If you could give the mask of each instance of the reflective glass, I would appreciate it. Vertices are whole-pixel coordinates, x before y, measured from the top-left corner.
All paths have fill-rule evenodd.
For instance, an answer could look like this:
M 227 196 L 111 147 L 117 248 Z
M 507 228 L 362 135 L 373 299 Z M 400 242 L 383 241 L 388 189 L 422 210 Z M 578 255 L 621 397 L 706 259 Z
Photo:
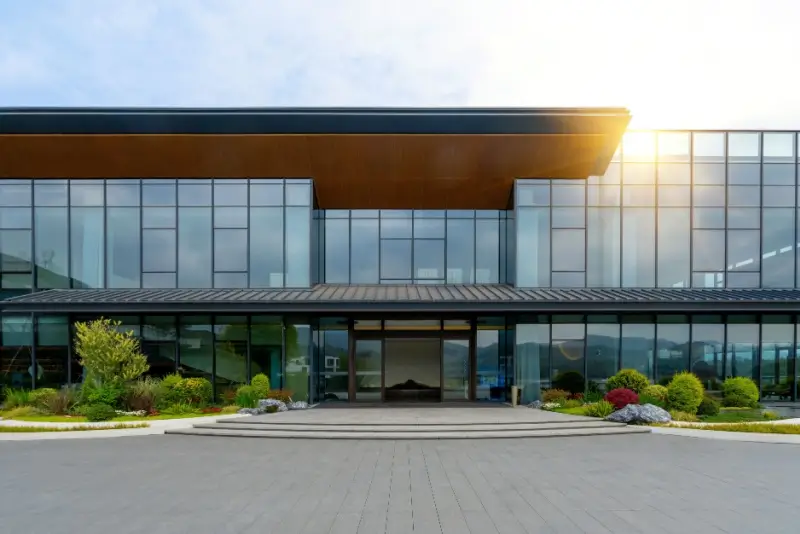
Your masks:
M 765 400 L 791 400 L 794 388 L 795 343 L 794 336 L 795 327 L 790 316 L 764 317 L 761 334 L 761 367 L 760 372 L 761 384 L 761 398 Z
M 728 185 L 758 185 L 761 183 L 760 174 L 760 164 L 734 164 L 732 163 L 728 165 Z
M 249 272 L 250 276 L 249 281 L 251 288 L 284 287 L 284 232 L 283 207 L 255 207 L 250 209 L 249 255 L 250 259 Z
M 413 232 L 414 238 L 445 238 L 445 219 L 431 219 L 427 218 L 417 219 L 415 218 L 413 222 Z
M 689 132 L 660 132 L 658 135 L 658 158 L 662 161 L 688 161 L 690 154 L 690 136 Z
M 213 186 L 214 206 L 246 206 L 248 203 L 248 188 L 247 184 L 232 184 L 218 181 Z
M 286 243 L 286 287 L 310 287 L 310 275 L 311 259 L 310 255 L 311 245 L 311 208 L 291 207 L 286 209 Z
M 574 229 L 554 229 L 552 232 L 552 267 L 553 271 L 585 271 L 585 231 Z
M 285 339 L 286 354 L 285 365 L 285 387 L 293 393 L 293 399 L 307 401 L 310 388 L 309 380 L 310 376 L 309 372 L 313 348 L 310 324 L 303 324 L 298 318 L 298 322 L 293 324 L 287 321 Z
M 447 272 L 446 283 L 474 283 L 475 249 L 474 221 L 470 219 L 448 219 L 447 224 L 446 259 Z
M 689 164 L 681 164 L 674 163 L 670 164 L 660 164 L 658 167 L 658 184 L 689 185 L 691 182 L 691 170 Z
M 552 195 L 552 206 L 583 206 L 585 203 L 585 183 L 578 183 L 580 184 L 560 185 L 553 185 L 551 193 Z
M 763 134 L 763 155 L 765 161 L 777 161 L 786 160 L 791 161 L 794 157 L 794 133 L 770 133 L 768 132 Z
M 143 273 L 142 278 L 142 288 L 177 288 L 177 275 L 173 272 L 169 273 Z
M 214 228 L 248 228 L 248 211 L 239 207 L 214 207 Z
M 382 396 L 382 340 L 362 339 L 356 339 L 354 348 L 355 374 L 355 401 L 379 402 Z
M 691 206 L 691 192 L 689 186 L 660 186 L 658 189 L 658 206 L 674 206 L 676 207 Z
M 653 184 L 656 182 L 655 175 L 655 165 L 651 163 L 624 163 L 622 170 L 622 183 L 628 185 L 644 185 Z
M 584 355 L 585 349 L 585 324 L 561 324 L 557 323 L 551 325 L 551 378 L 553 387 L 563 389 L 568 384 L 585 383 Z
M 519 208 L 516 214 L 517 220 L 516 263 L 516 282 L 518 287 L 550 287 L 550 235 L 549 212 L 548 208 Z
M 756 288 L 760 287 L 760 273 L 756 272 L 729 272 L 727 276 L 727 287 L 732 288 Z
M 724 379 L 724 333 L 725 327 L 720 316 L 694 316 L 691 331 L 692 337 L 690 371 L 696 375 L 703 383 L 707 391 L 719 391 L 721 383 Z M 700 319 L 708 322 L 698 323 Z
M 178 202 L 180 206 L 212 206 L 212 188 L 210 184 L 197 184 L 181 183 L 179 180 L 178 187 Z
M 760 338 L 759 334 L 760 326 L 756 317 L 743 315 L 744 316 L 728 316 L 726 354 L 725 377 L 732 377 L 742 376 L 757 380 L 758 360 L 758 352 L 760 344 Z
M 379 264 L 384 258 L 380 258 L 379 229 L 377 219 L 352 219 L 351 224 L 351 240 L 350 247 L 351 283 L 377 283 L 379 279 Z
M 694 177 L 694 184 L 701 185 L 725 185 L 726 181 L 726 170 L 724 164 L 704 163 L 695 163 L 693 167 Z
M 414 240 L 414 274 L 415 278 L 424 279 L 443 279 L 445 276 L 445 261 L 444 240 L 431 239 L 429 240 Z
M 655 186 L 635 186 L 625 185 L 623 188 L 622 197 L 624 206 L 655 206 Z
M 178 284 L 180 288 L 207 288 L 212 287 L 212 215 L 211 208 L 191 207 L 180 207 L 178 211 Z M 208 187 L 210 195 L 210 186 L 200 185 L 195 187 Z
M 693 213 L 693 228 L 725 228 L 725 208 L 694 208 Z
M 406 279 L 412 277 L 412 241 L 409 239 L 393 239 L 391 240 L 381 240 L 380 245 L 381 262 L 380 267 L 380 277 L 383 279 Z
M 142 228 L 175 228 L 177 215 L 175 207 L 144 207 L 142 210 Z
M 34 236 L 36 245 L 35 255 L 37 287 L 42 289 L 55 288 L 69 288 L 68 268 L 69 264 L 69 232 L 67 207 L 36 207 L 35 212 Z
M 77 184 L 74 182 L 70 182 L 70 206 L 104 206 L 104 188 L 101 180 L 99 184 Z
M 692 248 L 693 252 L 692 263 L 692 271 L 720 271 L 724 270 L 725 264 L 725 235 L 724 230 L 694 230 L 693 235 Z
M 690 287 L 690 250 L 691 236 L 690 213 L 689 208 L 664 208 L 658 210 L 657 272 L 658 276 L 657 287 Z
M 585 207 L 555 207 L 551 209 L 552 228 L 585 228 Z
M 516 198 L 518 206 L 546 206 L 550 205 L 550 188 L 549 184 L 538 185 L 516 184 Z
M 65 180 L 62 184 L 57 181 L 50 182 L 38 181 L 34 185 L 34 204 L 37 206 L 68 206 L 68 184 Z M 3 194 L 0 191 L 0 196 Z
M 747 271 L 758 271 L 760 266 L 760 232 L 757 230 L 728 230 L 728 253 L 727 258 L 728 270 Z
M 128 206 L 132 207 L 140 205 L 140 187 L 138 183 L 117 183 L 109 181 L 106 185 L 106 206 Z
M 286 204 L 288 206 L 311 206 L 312 203 L 311 198 L 311 185 L 305 184 L 288 184 L 285 186 Z
M 622 324 L 621 353 L 621 368 L 626 369 L 634 369 L 642 373 L 649 378 L 652 379 L 654 375 L 653 371 L 655 344 L 655 324 L 635 323 L 630 324 Z
M 0 206 L 7 207 L 19 207 L 31 205 L 31 185 L 30 181 L 24 180 L 9 180 L 11 181 L 0 180 Z
M 795 203 L 794 193 L 796 189 L 792 186 L 764 186 L 762 190 L 762 204 L 766 207 L 794 207 Z
M 29 207 L 17 208 L 19 207 L 3 207 L 0 211 L 0 229 L 30 229 L 32 222 L 32 209 Z
M 620 269 L 621 253 L 620 224 L 621 218 L 619 209 L 609 208 L 588 208 L 587 213 L 588 218 L 587 231 L 587 269 L 586 278 L 588 287 L 620 287 Z
M 251 362 L 250 369 L 251 378 L 257 374 L 264 373 L 270 378 L 271 388 L 283 388 L 283 380 L 282 350 L 284 334 L 282 321 L 280 317 L 261 315 L 254 315 L 251 317 L 250 334 L 251 338 L 250 357 Z M 286 333 L 290 334 L 293 330 L 287 329 Z
M 659 323 L 657 327 L 657 361 L 656 376 L 658 383 L 663 384 L 677 373 L 687 370 L 689 363 L 690 341 L 690 324 L 667 324 Z M 679 318 L 667 317 L 666 320 L 679 320 Z
M 491 324 L 483 326 L 479 318 L 476 336 L 476 400 L 499 401 L 504 400 L 505 390 L 504 384 L 505 378 L 505 360 L 501 358 L 505 337 L 502 327 Z
M 250 183 L 250 206 L 283 206 L 283 184 L 279 181 L 276 183 Z
M 104 209 L 100 207 L 90 207 L 88 208 L 70 208 L 70 252 L 71 274 L 74 288 L 104 288 L 104 242 Z
M 655 132 L 626 132 L 623 136 L 622 146 L 623 154 L 624 161 L 654 161 L 656 155 L 655 136 Z
M 595 324 L 589 323 L 587 327 L 586 344 L 587 370 L 589 389 L 596 385 L 601 386 L 605 389 L 605 384 L 608 378 L 612 376 L 617 372 L 620 352 L 620 324 Z
M 107 287 L 112 288 L 140 288 L 140 209 L 136 207 L 121 207 L 117 208 L 106 208 L 106 253 Z
M 725 272 L 712 272 L 710 273 L 693 273 L 692 278 L 692 287 L 697 288 L 721 288 L 725 287 Z
M 205 316 L 193 316 L 189 315 L 180 317 L 179 342 L 179 366 L 182 376 L 192 378 L 205 378 L 213 383 L 214 336 L 211 317 Z
M 148 183 L 146 180 L 142 185 L 142 206 L 176 206 L 176 186 L 174 182 L 170 183 Z
M 176 270 L 176 231 L 171 229 L 165 229 L 155 230 L 147 229 L 142 231 L 142 256 L 143 270 L 154 272 L 170 272 Z
M 763 183 L 766 185 L 781 185 L 794 186 L 795 182 L 795 170 L 796 166 L 792 164 L 773 164 L 765 163 L 763 166 Z
M 651 208 L 624 208 L 622 222 L 622 287 L 655 287 L 655 210 Z
M 725 155 L 725 134 L 721 133 L 693 133 L 693 156 L 695 161 L 711 161 L 724 159 Z
M 584 272 L 553 272 L 551 275 L 551 286 L 554 288 L 579 288 L 586 287 L 586 278 Z
M 225 272 L 246 271 L 248 267 L 247 248 L 247 230 L 243 229 L 216 229 L 214 232 L 214 270 L 218 272 Z
M 391 238 L 411 238 L 413 230 L 411 218 L 382 218 L 380 221 L 381 229 L 381 233 L 380 235 L 382 239 Z
M 759 133 L 738 133 L 728 133 L 728 160 L 750 161 L 758 160 L 760 155 L 759 144 Z
M 325 225 L 325 256 L 324 260 L 325 274 L 325 281 L 328 283 L 349 283 L 350 251 L 350 220 L 346 219 L 326 219 L 324 223 Z
M 482 220 L 478 219 L 476 222 L 476 283 L 499 283 L 499 261 L 500 245 L 499 224 L 499 220 Z
M 216 272 L 214 275 L 214 288 L 248 288 L 248 277 L 246 272 L 223 272 L 225 273 Z
M 587 188 L 587 204 L 590 206 L 621 206 L 621 190 L 619 185 L 589 185 Z
M 743 206 L 745 207 L 752 206 L 756 207 L 760 205 L 760 196 L 761 191 L 759 186 L 728 186 L 728 206 Z
M 763 223 L 761 231 L 761 237 L 764 247 L 761 253 L 761 287 L 794 287 L 794 267 L 795 257 L 793 244 L 795 239 L 794 232 L 794 208 L 780 208 L 778 209 L 765 209 L 763 215 Z
M 745 229 L 760 228 L 760 222 L 761 210 L 757 208 L 728 208 L 727 212 L 728 228 L 735 229 Z
M 33 342 L 33 325 L 30 316 L 0 316 L 0 359 L 0 386 L 7 388 L 19 388 L 32 389 L 32 376 L 29 370 L 32 364 L 31 346 Z
M 695 186 L 693 189 L 693 203 L 695 206 L 708 207 L 725 207 L 725 187 L 719 186 Z
M 621 165 L 618 163 L 610 163 L 606 170 L 605 174 L 599 178 L 599 183 L 604 184 L 621 184 Z

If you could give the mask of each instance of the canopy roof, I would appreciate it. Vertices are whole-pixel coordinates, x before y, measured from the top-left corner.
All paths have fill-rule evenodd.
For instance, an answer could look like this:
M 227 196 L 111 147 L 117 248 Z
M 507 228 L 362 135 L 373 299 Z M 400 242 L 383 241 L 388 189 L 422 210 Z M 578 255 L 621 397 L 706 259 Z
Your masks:
M 431 109 L 308 108 L 254 109 L 91 109 L 19 108 L 0 110 L 0 178 L 314 178 L 318 207 L 326 209 L 507 209 L 514 178 L 584 179 L 591 175 L 603 174 L 631 117 L 625 108 Z

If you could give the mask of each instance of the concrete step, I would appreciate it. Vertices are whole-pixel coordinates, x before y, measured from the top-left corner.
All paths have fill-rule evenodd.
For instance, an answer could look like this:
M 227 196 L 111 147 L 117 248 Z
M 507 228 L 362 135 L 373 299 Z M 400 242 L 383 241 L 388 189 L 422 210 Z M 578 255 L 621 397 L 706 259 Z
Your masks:
M 257 423 L 227 422 L 194 424 L 193 428 L 245 431 L 302 432 L 356 433 L 360 432 L 383 433 L 393 433 L 467 432 L 545 431 L 569 428 L 573 429 L 615 427 L 625 427 L 625 424 L 609 422 L 598 419 L 581 421 L 524 423 L 510 424 L 454 424 L 424 425 L 406 424 L 382 425 L 320 424 L 273 424 L 265 422 Z
M 521 430 L 517 429 L 468 431 L 384 432 L 369 430 L 333 432 L 329 431 L 300 431 L 256 430 L 229 428 L 192 428 L 167 430 L 166 434 L 197 436 L 237 437 L 284 439 L 328 439 L 351 440 L 436 440 L 459 439 L 501 439 L 542 438 L 584 436 L 603 436 L 650 433 L 650 427 L 630 426 L 595 426 L 580 428 L 573 428 L 561 426 L 560 428 L 544 428 Z
M 223 421 L 227 424 L 246 425 L 260 425 L 283 426 L 311 425 L 325 428 L 332 427 L 348 426 L 358 428 L 370 428 L 404 426 L 425 427 L 439 427 L 445 425 L 456 425 L 464 427 L 484 426 L 488 427 L 505 426 L 521 426 L 570 423 L 615 424 L 598 418 L 564 416 L 554 420 L 534 420 L 530 421 L 522 420 L 513 421 L 505 420 L 475 422 L 471 421 L 461 421 L 457 423 L 440 421 L 434 422 L 424 420 L 407 422 L 385 421 L 368 422 L 336 420 L 332 421 L 320 420 L 305 421 L 296 419 L 281 419 L 281 414 L 271 414 L 267 419 L 263 416 L 238 418 Z

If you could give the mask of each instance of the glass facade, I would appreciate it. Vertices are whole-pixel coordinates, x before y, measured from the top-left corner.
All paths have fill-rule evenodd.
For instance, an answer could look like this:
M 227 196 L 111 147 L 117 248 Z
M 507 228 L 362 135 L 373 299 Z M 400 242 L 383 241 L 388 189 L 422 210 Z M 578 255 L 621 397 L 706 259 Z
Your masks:
M 604 175 L 583 180 L 516 178 L 507 210 L 323 210 L 316 207 L 313 179 L 0 179 L 0 298 L 48 289 L 137 288 L 306 288 L 318 284 L 508 284 L 524 288 L 798 288 L 800 191 L 798 187 L 798 134 L 791 132 L 628 132 Z M 424 333 L 418 346 L 433 347 L 430 336 L 440 339 L 442 400 L 505 400 L 513 383 L 522 388 L 524 402 L 538 398 L 540 389 L 577 379 L 599 387 L 620 368 L 637 368 L 655 382 L 664 382 L 681 370 L 692 370 L 713 391 L 726 376 L 751 376 L 765 399 L 796 399 L 799 319 L 793 315 L 663 314 L 654 309 L 626 315 L 423 316 L 412 325 L 384 317 L 217 314 L 210 310 L 202 315 L 135 315 L 117 318 L 140 337 L 154 376 L 175 372 L 211 379 L 217 396 L 263 371 L 275 385 L 311 401 L 381 401 L 384 387 L 385 340 L 405 329 Z M 4 315 L 0 332 L 0 387 L 43 387 L 82 380 L 70 343 L 70 324 L 85 317 L 58 315 Z

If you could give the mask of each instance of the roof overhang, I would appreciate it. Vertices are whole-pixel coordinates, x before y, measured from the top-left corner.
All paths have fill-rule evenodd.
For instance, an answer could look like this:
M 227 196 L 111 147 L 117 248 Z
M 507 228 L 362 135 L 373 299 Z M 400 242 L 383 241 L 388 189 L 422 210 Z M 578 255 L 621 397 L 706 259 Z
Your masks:
M 0 109 L 0 178 L 74 178 L 85 179 L 120 178 L 314 178 L 318 207 L 326 209 L 507 209 L 514 178 L 547 178 L 580 179 L 603 174 L 631 118 L 625 108 L 427 109 Z
M 377 313 L 453 314 L 476 313 L 502 314 L 565 313 L 579 314 L 588 313 L 795 313 L 800 305 L 800 290 L 755 289 L 518 289 L 504 285 L 322 285 L 307 289 L 93 289 L 51 290 L 29 294 L 0 302 L 3 313 L 85 313 L 89 314 L 186 313 L 358 314 Z

